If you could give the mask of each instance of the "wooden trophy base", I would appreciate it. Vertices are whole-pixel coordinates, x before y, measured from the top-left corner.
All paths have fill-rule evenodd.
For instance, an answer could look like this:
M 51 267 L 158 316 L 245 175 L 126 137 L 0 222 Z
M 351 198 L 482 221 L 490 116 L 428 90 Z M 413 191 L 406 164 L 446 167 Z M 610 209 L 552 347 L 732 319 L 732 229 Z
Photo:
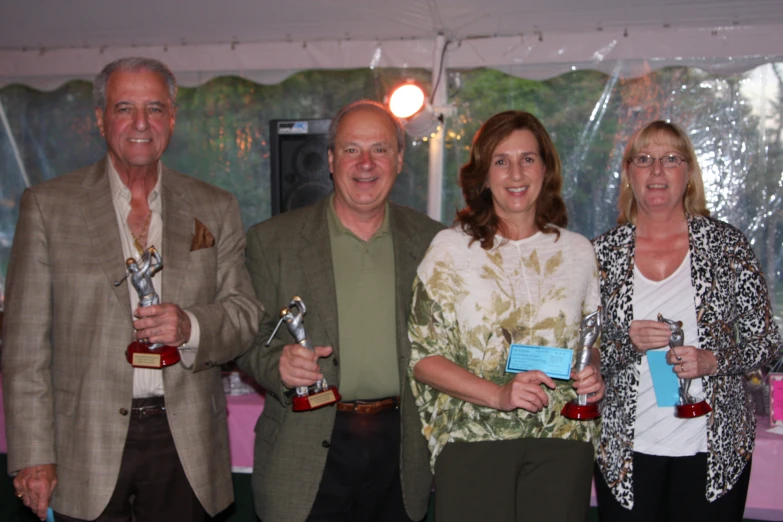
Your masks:
M 325 390 L 308 395 L 304 397 L 295 396 L 293 399 L 293 411 L 297 412 L 314 410 L 337 402 L 342 398 L 336 386 L 328 386 Z
M 675 416 L 679 418 L 694 418 L 702 416 L 712 411 L 712 409 L 706 401 L 702 401 L 697 403 L 680 405 L 681 404 L 675 405 Z
M 126 359 L 133 367 L 140 368 L 160 369 L 175 364 L 180 361 L 180 356 L 179 351 L 176 347 L 165 345 L 154 350 L 150 349 L 151 344 L 143 341 L 135 341 L 128 345 L 126 352 Z
M 597 403 L 590 403 L 586 405 L 580 405 L 575 401 L 571 401 L 566 404 L 561 411 L 561 415 L 572 420 L 591 420 L 600 417 L 600 411 Z

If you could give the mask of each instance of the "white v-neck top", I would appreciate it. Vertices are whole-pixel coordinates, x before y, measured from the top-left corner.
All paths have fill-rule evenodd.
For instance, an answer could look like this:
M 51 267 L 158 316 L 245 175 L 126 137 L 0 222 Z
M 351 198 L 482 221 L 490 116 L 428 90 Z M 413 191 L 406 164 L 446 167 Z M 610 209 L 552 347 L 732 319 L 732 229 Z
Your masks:
M 707 451 L 706 423 L 698 419 L 681 419 L 674 416 L 674 407 L 658 407 L 647 357 L 643 357 L 637 366 L 640 380 L 638 390 L 634 442 L 634 451 L 650 455 L 667 456 L 688 456 Z M 633 307 L 635 320 L 657 320 L 658 312 L 668 319 L 683 321 L 684 345 L 699 347 L 697 321 L 694 303 L 694 291 L 690 276 L 690 252 L 688 252 L 680 265 L 673 274 L 661 281 L 648 280 L 634 265 Z M 703 388 L 701 378 L 691 380 L 689 392 L 693 397 L 703 398 Z M 670 349 L 666 346 L 657 350 L 666 351 Z

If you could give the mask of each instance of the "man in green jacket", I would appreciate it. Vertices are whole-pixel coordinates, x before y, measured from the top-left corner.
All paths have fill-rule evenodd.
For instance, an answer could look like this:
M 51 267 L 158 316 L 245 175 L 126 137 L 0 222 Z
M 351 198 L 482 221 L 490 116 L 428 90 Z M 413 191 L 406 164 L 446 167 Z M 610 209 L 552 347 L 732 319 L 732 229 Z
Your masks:
M 248 265 L 258 299 L 272 311 L 287 305 L 297 295 L 307 305 L 303 324 L 314 350 L 300 346 L 282 326 L 268 348 L 263 346 L 279 319 L 272 313 L 262 322 L 254 347 L 237 362 L 267 390 L 266 407 L 257 424 L 253 483 L 256 511 L 263 522 L 299 522 L 310 520 L 418 521 L 425 517 L 431 486 L 426 443 L 406 374 L 410 354 L 407 327 L 413 277 L 430 241 L 443 226 L 420 213 L 388 202 L 389 195 L 403 164 L 404 134 L 401 124 L 384 106 L 364 99 L 344 107 L 331 122 L 328 138 L 328 158 L 335 192 L 314 205 L 286 213 L 251 228 L 248 234 Z M 342 398 L 339 403 L 304 412 L 291 411 L 295 387 L 310 386 L 321 378 L 338 387 Z

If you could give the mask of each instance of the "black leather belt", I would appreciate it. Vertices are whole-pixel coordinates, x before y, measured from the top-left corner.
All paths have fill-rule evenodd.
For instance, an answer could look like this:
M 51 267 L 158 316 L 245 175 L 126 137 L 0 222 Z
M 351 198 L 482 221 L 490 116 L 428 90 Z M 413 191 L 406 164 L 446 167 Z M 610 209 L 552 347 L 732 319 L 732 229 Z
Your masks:
M 138 419 L 142 419 L 152 417 L 165 416 L 166 412 L 164 397 L 152 397 L 148 398 L 132 399 L 131 416 Z
M 350 412 L 364 414 L 368 414 L 377 413 L 398 408 L 400 401 L 400 396 L 373 401 L 362 401 L 338 402 L 336 405 L 337 410 L 341 412 Z

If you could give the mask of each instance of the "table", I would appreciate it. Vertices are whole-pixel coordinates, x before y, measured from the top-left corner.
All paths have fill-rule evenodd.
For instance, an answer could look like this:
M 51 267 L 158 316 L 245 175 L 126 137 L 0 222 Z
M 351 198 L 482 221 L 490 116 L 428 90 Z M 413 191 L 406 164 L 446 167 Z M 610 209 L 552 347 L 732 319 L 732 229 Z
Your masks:
M 264 394 L 253 393 L 248 395 L 227 396 L 227 413 L 232 469 L 234 473 L 251 473 L 253 464 L 254 427 L 264 407 L 265 399 Z M 7 447 L 3 401 L 2 376 L 0 373 L 0 453 L 7 454 Z
M 744 517 L 759 520 L 783 521 L 783 496 L 780 491 L 780 485 L 783 480 L 783 435 L 766 432 L 770 428 L 769 417 L 757 417 L 756 447 L 753 454 L 753 458 L 749 488 Z
M 780 481 L 783 477 L 783 436 L 766 432 L 770 428 L 769 417 L 756 416 L 757 423 L 756 446 L 753 456 L 750 481 L 743 519 L 748 519 L 770 521 L 783 521 L 783 500 L 779 492 Z M 591 506 L 597 506 L 595 488 L 593 484 L 591 499 Z
M 264 408 L 265 398 L 263 394 L 253 393 L 248 395 L 227 396 L 227 417 L 232 469 L 233 473 L 252 473 L 255 436 L 254 430 L 256 423 Z
M 769 419 L 764 417 L 757 417 L 757 434 L 749 489 L 744 518 L 749 519 L 775 521 L 783 521 L 783 496 L 779 493 L 780 485 L 783 481 L 783 435 L 768 433 Z M 227 414 L 232 467 L 234 473 L 251 473 L 253 464 L 253 449 L 255 438 L 255 425 L 264 407 L 265 398 L 261 393 L 227 397 Z M 0 453 L 6 453 L 5 423 L 2 411 L 2 390 L 0 386 Z
M 783 436 L 766 432 L 770 426 L 768 417 L 757 417 L 757 434 L 750 482 L 744 518 L 749 519 L 773 521 L 783 521 L 783 496 L 779 491 L 783 478 Z M 255 394 L 251 395 L 228 397 L 228 420 L 233 472 L 250 472 L 252 468 L 254 433 L 256 420 L 263 410 L 264 398 Z M 591 505 L 596 505 L 594 491 Z

